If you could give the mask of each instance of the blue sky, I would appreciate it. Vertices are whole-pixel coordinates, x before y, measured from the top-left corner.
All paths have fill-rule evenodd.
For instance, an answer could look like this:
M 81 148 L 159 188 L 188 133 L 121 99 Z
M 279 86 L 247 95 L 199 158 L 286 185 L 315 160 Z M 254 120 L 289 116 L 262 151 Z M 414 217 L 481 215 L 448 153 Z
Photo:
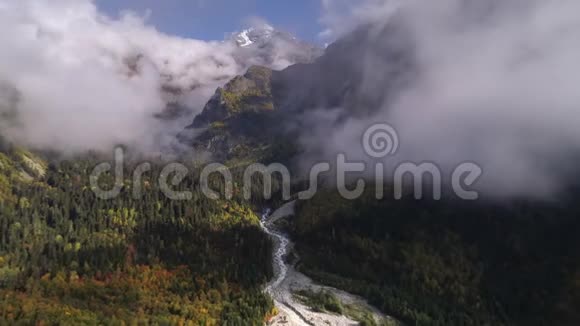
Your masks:
M 150 23 L 156 26 L 158 30 L 170 34 L 205 40 L 221 40 L 226 33 L 240 30 L 251 17 L 259 17 L 266 20 L 276 27 L 294 34 L 302 39 L 314 42 L 319 42 L 318 34 L 322 29 L 318 22 L 320 15 L 321 5 L 319 0 L 96 0 L 97 5 L 101 11 L 111 16 L 117 16 L 120 11 L 128 9 L 141 13 L 151 8 Z

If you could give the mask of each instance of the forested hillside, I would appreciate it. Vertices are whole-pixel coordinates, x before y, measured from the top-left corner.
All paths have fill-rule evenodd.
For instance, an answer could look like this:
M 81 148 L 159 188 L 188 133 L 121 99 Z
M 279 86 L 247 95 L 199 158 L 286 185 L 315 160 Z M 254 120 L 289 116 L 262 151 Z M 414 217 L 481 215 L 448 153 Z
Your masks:
M 0 324 L 73 325 L 179 324 L 184 325 L 260 325 L 273 311 L 272 301 L 261 293 L 261 286 L 271 275 L 271 242 L 260 230 L 259 221 L 250 204 L 239 199 L 228 201 L 212 201 L 201 195 L 194 173 L 181 185 L 194 193 L 192 201 L 170 201 L 155 186 L 160 169 L 154 168 L 143 183 L 145 191 L 141 200 L 132 197 L 130 180 L 124 181 L 127 187 L 117 199 L 100 201 L 90 189 L 88 175 L 97 161 L 83 157 L 48 162 L 31 153 L 4 144 L 0 158 Z
M 411 198 L 401 201 L 386 200 L 377 202 L 371 194 L 356 201 L 346 201 L 333 192 L 319 193 L 313 200 L 301 204 L 293 229 L 302 271 L 322 282 L 362 295 L 385 312 L 411 325 L 578 325 L 580 301 L 580 239 L 579 207 L 574 200 L 544 204 L 523 201 L 504 203 L 461 203 L 450 200 L 440 202 L 416 201 Z

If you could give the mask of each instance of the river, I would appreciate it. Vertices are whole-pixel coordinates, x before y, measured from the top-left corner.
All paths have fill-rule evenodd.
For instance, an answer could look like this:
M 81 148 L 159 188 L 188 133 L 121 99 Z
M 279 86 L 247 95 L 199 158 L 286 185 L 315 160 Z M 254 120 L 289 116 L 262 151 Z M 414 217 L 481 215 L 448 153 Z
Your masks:
M 316 325 L 351 326 L 358 325 L 358 322 L 343 316 L 332 314 L 315 312 L 295 299 L 294 293 L 299 290 L 330 291 L 345 305 L 354 305 L 365 308 L 373 314 L 379 325 L 389 319 L 376 309 L 370 306 L 361 298 L 337 289 L 322 286 L 315 283 L 309 278 L 295 269 L 293 264 L 286 263 L 286 257 L 293 249 L 293 244 L 289 237 L 276 226 L 276 221 L 293 217 L 296 202 L 289 202 L 273 212 L 269 209 L 264 210 L 261 221 L 261 227 L 273 240 L 275 244 L 272 261 L 274 273 L 274 277 L 266 286 L 264 291 L 272 297 L 280 314 L 268 324 L 273 326 L 282 325 L 300 326 L 305 325 Z

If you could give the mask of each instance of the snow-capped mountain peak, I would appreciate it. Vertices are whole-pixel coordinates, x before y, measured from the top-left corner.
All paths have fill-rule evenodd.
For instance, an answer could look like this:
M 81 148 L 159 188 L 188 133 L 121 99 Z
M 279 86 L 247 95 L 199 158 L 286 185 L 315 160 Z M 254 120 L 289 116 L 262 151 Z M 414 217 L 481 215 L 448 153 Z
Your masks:
M 276 30 L 270 25 L 265 24 L 259 27 L 252 27 L 244 30 L 238 33 L 234 33 L 233 40 L 241 47 L 246 47 L 259 42 L 264 42 L 270 39 Z
M 238 62 L 248 62 L 254 65 L 260 65 L 270 67 L 277 70 L 286 68 L 287 66 L 298 63 L 307 63 L 311 62 L 322 54 L 324 50 L 317 46 L 300 40 L 290 33 L 276 29 L 270 25 L 265 23 L 256 25 L 240 32 L 232 33 L 226 41 L 231 42 L 239 48 L 237 55 Z

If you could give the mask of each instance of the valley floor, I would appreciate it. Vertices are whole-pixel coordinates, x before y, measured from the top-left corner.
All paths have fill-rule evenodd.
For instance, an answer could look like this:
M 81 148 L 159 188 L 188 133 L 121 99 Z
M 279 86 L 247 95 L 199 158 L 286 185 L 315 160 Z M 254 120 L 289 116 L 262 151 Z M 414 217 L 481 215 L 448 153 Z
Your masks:
M 264 231 L 272 237 L 275 243 L 275 248 L 273 260 L 273 265 L 275 276 L 271 283 L 266 287 L 266 291 L 274 300 L 279 314 L 268 323 L 273 326 L 280 325 L 329 325 L 344 326 L 359 325 L 359 322 L 343 315 L 316 311 L 304 304 L 296 296 L 296 292 L 307 291 L 314 293 L 324 292 L 329 293 L 335 297 L 345 306 L 355 307 L 372 315 L 377 325 L 396 325 L 396 322 L 368 304 L 364 299 L 334 288 L 327 287 L 316 284 L 309 278 L 295 269 L 294 264 L 286 262 L 286 257 L 293 249 L 293 244 L 286 235 L 277 229 L 276 224 L 279 220 L 289 218 L 294 214 L 294 201 L 285 205 L 269 216 L 265 215 L 262 224 Z

